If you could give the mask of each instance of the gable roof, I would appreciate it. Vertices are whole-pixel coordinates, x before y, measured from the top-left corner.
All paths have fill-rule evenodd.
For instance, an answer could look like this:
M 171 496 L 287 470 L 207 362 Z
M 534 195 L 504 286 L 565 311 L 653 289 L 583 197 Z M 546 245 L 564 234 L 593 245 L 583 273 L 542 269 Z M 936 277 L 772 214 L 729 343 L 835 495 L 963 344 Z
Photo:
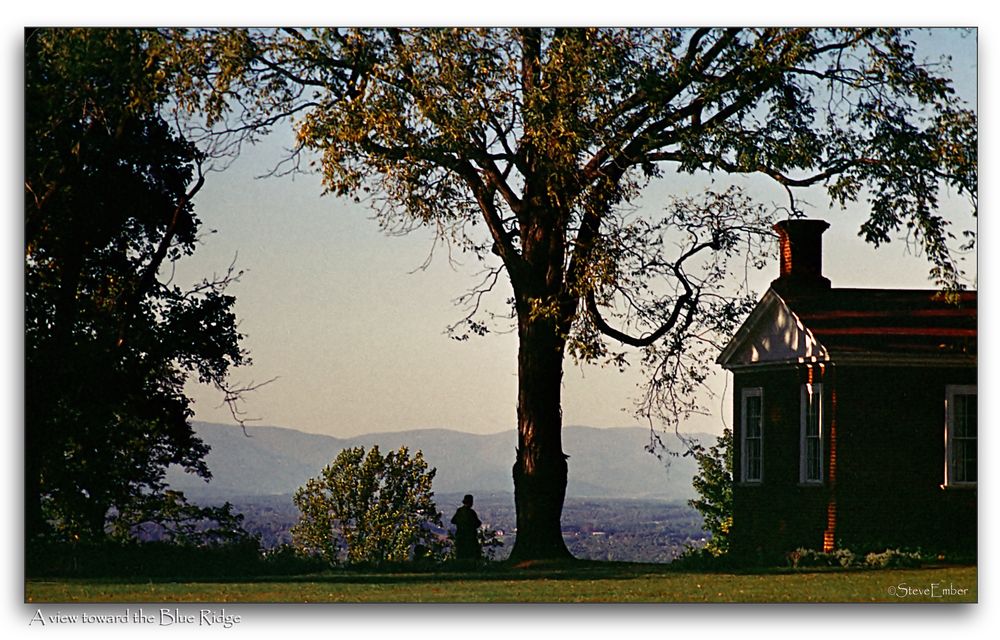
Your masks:
M 766 363 L 823 362 L 953 364 L 975 365 L 977 346 L 977 292 L 959 292 L 954 300 L 947 300 L 940 292 L 931 290 L 831 289 L 780 295 L 772 287 L 767 292 L 716 361 L 727 369 Z

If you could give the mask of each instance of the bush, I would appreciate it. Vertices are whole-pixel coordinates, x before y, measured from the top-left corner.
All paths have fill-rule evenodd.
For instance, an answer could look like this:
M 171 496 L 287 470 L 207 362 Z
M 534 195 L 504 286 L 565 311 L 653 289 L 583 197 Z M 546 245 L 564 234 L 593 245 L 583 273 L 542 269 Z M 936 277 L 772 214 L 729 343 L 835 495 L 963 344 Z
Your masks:
M 837 549 L 831 552 L 823 552 L 810 549 L 800 548 L 788 553 L 789 564 L 794 568 L 837 567 L 886 568 L 911 567 L 920 566 L 924 560 L 920 552 L 908 552 L 897 549 L 890 549 L 880 553 L 871 553 L 861 556 L 848 549 Z
M 697 547 L 687 544 L 683 553 L 670 562 L 671 566 L 678 569 L 697 571 L 726 571 L 740 569 L 745 569 L 750 565 L 745 558 L 739 558 L 731 554 L 720 554 L 716 550 L 706 547 Z
M 908 552 L 897 549 L 889 549 L 881 553 L 870 553 L 866 555 L 864 561 L 866 566 L 874 568 L 887 568 L 916 567 L 922 565 L 923 559 L 919 552 Z
M 499 553 L 500 547 L 504 547 L 504 543 L 500 538 L 497 531 L 481 526 L 477 531 L 477 537 L 481 552 L 481 560 L 488 562 L 495 562 Z M 457 560 L 454 532 L 447 533 L 447 543 L 443 558 L 449 561 Z
M 320 558 L 303 555 L 292 545 L 283 544 L 264 551 L 262 555 L 262 567 L 264 575 L 296 575 L 320 572 L 328 567 L 327 563 Z
M 856 555 L 848 549 L 838 549 L 831 552 L 823 552 L 810 549 L 800 548 L 788 554 L 789 563 L 795 568 L 818 567 L 841 567 L 845 568 L 853 566 L 856 561 Z

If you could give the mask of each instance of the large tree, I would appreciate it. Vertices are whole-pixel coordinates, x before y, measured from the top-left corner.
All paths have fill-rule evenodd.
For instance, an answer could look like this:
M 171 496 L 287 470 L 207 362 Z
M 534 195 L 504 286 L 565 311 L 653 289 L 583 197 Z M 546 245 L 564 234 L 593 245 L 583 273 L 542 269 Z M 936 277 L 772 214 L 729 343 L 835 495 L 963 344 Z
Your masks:
M 203 155 L 163 117 L 169 96 L 166 72 L 156 62 L 147 32 L 123 29 L 45 29 L 25 33 L 25 498 L 27 535 L 53 534 L 63 541 L 104 537 L 111 517 L 117 530 L 130 530 L 123 518 L 156 519 L 151 510 L 157 496 L 171 509 L 177 508 L 177 495 L 164 493 L 164 471 L 171 463 L 208 478 L 204 457 L 208 447 L 196 437 L 189 422 L 192 412 L 183 387 L 190 376 L 233 392 L 226 379 L 231 368 L 247 362 L 232 310 L 234 299 L 223 291 L 233 272 L 184 288 L 171 281 L 173 263 L 194 252 L 200 224 L 191 201 L 204 182 L 201 170 Z
M 391 28 L 200 32 L 185 37 L 174 61 L 189 69 L 180 92 L 237 138 L 293 116 L 300 145 L 297 161 L 316 151 L 328 191 L 373 202 L 383 227 L 396 232 L 425 226 L 487 264 L 485 284 L 471 293 L 465 328 L 479 334 L 490 328 L 476 313 L 481 295 L 503 276 L 509 283 L 511 312 L 519 338 L 518 445 L 513 470 L 518 532 L 512 559 L 568 557 L 559 526 L 567 479 L 567 461 L 561 445 L 561 388 L 565 356 L 626 365 L 629 347 L 638 350 L 651 375 L 642 411 L 669 417 L 684 408 L 706 373 L 706 352 L 746 309 L 748 292 L 724 288 L 729 259 L 742 250 L 759 259 L 773 214 L 734 189 L 710 190 L 701 197 L 679 195 L 651 214 L 636 209 L 641 192 L 671 169 L 692 175 L 751 174 L 776 183 L 787 191 L 789 215 L 801 215 L 794 192 L 822 186 L 835 204 L 867 199 L 871 214 L 860 232 L 877 246 L 903 230 L 927 252 L 936 280 L 951 286 L 961 279 L 952 251 L 949 223 L 935 210 L 942 187 L 970 197 L 973 216 L 976 210 L 976 116 L 957 101 L 944 69 L 921 63 L 906 31 L 895 29 L 728 28 L 724 29 L 399 29 Z

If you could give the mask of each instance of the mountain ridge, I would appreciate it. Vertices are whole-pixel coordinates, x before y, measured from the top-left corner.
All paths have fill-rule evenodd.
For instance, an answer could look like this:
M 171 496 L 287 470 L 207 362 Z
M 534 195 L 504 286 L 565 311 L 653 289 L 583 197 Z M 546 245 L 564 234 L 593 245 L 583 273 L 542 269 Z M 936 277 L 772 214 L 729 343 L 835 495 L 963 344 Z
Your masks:
M 222 500 L 237 496 L 288 495 L 320 472 L 343 448 L 378 445 L 383 451 L 406 446 L 413 452 L 421 450 L 428 465 L 437 469 L 434 484 L 435 493 L 513 493 L 511 470 L 518 438 L 514 429 L 490 434 L 475 434 L 442 427 L 362 434 L 344 438 L 269 425 L 242 427 L 195 421 L 195 433 L 212 448 L 205 460 L 214 477 L 209 483 L 175 468 L 168 470 L 167 483 L 193 498 Z M 568 497 L 647 498 L 684 501 L 695 496 L 690 482 L 698 469 L 691 456 L 665 456 L 668 466 L 645 450 L 650 440 L 650 430 L 640 427 L 596 427 L 572 425 L 563 428 L 563 447 L 569 458 Z M 715 442 L 715 434 L 682 434 L 707 444 Z M 670 449 L 681 452 L 679 445 Z

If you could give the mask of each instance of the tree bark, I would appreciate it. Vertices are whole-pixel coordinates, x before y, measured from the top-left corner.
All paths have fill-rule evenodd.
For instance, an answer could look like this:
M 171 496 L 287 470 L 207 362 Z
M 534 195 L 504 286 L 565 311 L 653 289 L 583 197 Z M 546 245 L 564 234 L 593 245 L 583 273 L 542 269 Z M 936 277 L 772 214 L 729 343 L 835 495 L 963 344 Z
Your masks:
M 568 472 L 567 457 L 561 448 L 561 390 L 565 341 L 554 318 L 533 318 L 523 312 L 519 321 L 518 445 L 516 461 L 513 467 L 517 528 L 516 539 L 510 558 L 516 561 L 543 559 L 567 559 L 572 557 L 562 537 L 560 520 L 566 491 Z

